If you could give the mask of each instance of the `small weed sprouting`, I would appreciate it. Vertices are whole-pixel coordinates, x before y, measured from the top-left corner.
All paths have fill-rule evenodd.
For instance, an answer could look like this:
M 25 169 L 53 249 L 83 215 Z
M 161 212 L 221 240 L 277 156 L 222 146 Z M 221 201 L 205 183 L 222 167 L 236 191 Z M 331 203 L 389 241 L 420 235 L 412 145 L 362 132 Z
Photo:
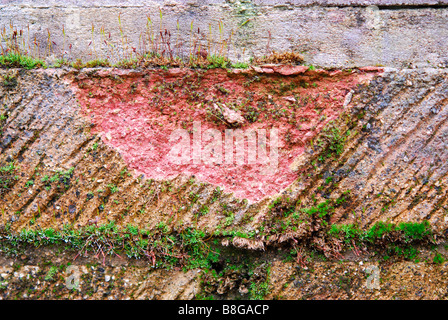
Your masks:
M 109 189 L 112 194 L 116 193 L 118 191 L 118 187 L 116 185 L 112 184 L 109 184 L 107 185 Z

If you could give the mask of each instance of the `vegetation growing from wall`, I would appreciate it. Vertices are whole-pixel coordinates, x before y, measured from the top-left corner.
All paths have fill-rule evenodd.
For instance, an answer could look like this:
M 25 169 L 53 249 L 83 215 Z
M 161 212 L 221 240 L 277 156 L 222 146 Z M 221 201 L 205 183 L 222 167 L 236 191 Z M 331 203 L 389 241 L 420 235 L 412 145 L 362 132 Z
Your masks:
M 340 239 L 349 244 L 353 240 L 357 242 L 369 243 L 373 244 L 384 243 L 384 240 L 395 240 L 395 242 L 408 243 L 429 241 L 433 240 L 433 232 L 428 221 L 425 221 L 421 223 L 413 222 L 402 222 L 397 225 L 381 221 L 374 224 L 371 228 L 364 230 L 353 224 L 332 225 L 328 232 L 330 236 Z
M 73 45 L 66 42 L 67 36 L 64 26 L 57 30 L 47 30 L 47 37 L 45 47 L 36 37 L 32 39 L 29 27 L 23 28 L 16 27 L 11 21 L 8 27 L 4 26 L 0 31 L 0 37 L 2 41 L 0 59 L 0 67 L 7 68 L 18 68 L 22 67 L 27 69 L 69 66 L 77 69 L 99 67 L 115 67 L 126 68 L 149 67 L 160 67 L 164 69 L 171 67 L 184 67 L 209 69 L 216 68 L 235 68 L 244 69 L 249 67 L 249 61 L 231 62 L 228 57 L 228 53 L 235 40 L 234 35 L 251 20 L 247 19 L 234 29 L 226 30 L 223 22 L 219 21 L 216 27 L 210 24 L 207 31 L 194 27 L 194 20 L 189 27 L 188 39 L 181 39 L 179 21 L 175 30 L 169 30 L 164 25 L 164 16 L 161 10 L 157 22 L 148 15 L 144 31 L 140 33 L 138 44 L 128 42 L 129 37 L 123 31 L 121 14 L 118 15 L 117 26 L 119 37 L 114 39 L 103 27 L 98 28 L 92 24 L 92 32 L 89 55 L 93 58 L 87 62 L 72 55 Z M 303 63 L 303 56 L 297 52 L 277 52 L 270 50 L 268 42 L 265 56 L 251 58 L 251 62 L 257 64 L 276 63 L 299 64 Z M 55 43 L 56 32 L 60 38 L 63 43 Z M 49 62 L 45 62 L 48 57 L 55 57 Z
M 234 231 L 210 235 L 198 229 L 190 227 L 172 231 L 165 223 L 160 223 L 155 230 L 150 231 L 130 225 L 119 227 L 113 221 L 108 224 L 98 226 L 94 225 L 75 229 L 67 224 L 59 231 L 50 228 L 46 229 L 31 229 L 23 230 L 19 233 L 12 232 L 7 224 L 1 231 L 0 238 L 1 252 L 11 255 L 20 254 L 21 250 L 28 246 L 63 246 L 68 250 L 78 251 L 78 255 L 92 253 L 104 259 L 108 256 L 125 256 L 129 258 L 141 259 L 147 258 L 154 268 L 171 268 L 175 266 L 180 266 L 186 269 L 197 268 L 209 268 L 220 260 L 220 251 L 217 240 L 224 238 L 242 237 L 249 239 L 256 237 L 257 232 L 245 233 Z M 363 230 L 352 224 L 332 225 L 327 228 L 326 242 L 331 243 L 336 240 L 342 241 L 346 246 L 340 248 L 346 250 L 353 245 L 371 247 L 386 247 L 392 242 L 395 246 L 395 252 L 399 254 L 401 249 L 413 245 L 434 243 L 433 232 L 428 222 L 419 223 L 411 222 L 396 225 L 379 221 L 367 230 Z M 283 247 L 287 251 L 292 249 L 288 246 Z
M 174 266 L 180 266 L 187 269 L 196 268 L 209 268 L 211 263 L 216 262 L 219 256 L 219 250 L 212 249 L 205 240 L 207 235 L 198 229 L 186 228 L 172 233 L 164 223 L 159 224 L 156 230 L 151 232 L 131 225 L 119 227 L 113 222 L 99 226 L 93 225 L 76 229 L 68 225 L 64 225 L 63 229 L 58 231 L 51 228 L 45 229 L 23 230 L 19 233 L 10 232 L 8 224 L 2 231 L 0 236 L 1 252 L 12 255 L 19 254 L 26 246 L 64 246 L 65 249 L 78 251 L 78 255 L 92 253 L 104 259 L 108 256 L 124 256 L 137 259 L 148 258 L 153 267 L 162 268 L 170 268 Z

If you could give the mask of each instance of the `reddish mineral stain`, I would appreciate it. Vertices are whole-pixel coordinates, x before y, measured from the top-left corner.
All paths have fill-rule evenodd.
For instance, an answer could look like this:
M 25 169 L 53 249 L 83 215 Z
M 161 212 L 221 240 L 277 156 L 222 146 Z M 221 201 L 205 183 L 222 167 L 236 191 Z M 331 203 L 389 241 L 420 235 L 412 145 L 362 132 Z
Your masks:
M 105 69 L 92 76 L 78 76 L 74 83 L 83 112 L 95 124 L 92 133 L 101 133 L 104 142 L 119 151 L 129 167 L 148 178 L 159 179 L 172 179 L 180 174 L 194 176 L 196 180 L 216 185 L 240 198 L 245 198 L 252 202 L 277 193 L 292 183 L 298 174 L 289 168 L 294 159 L 303 152 L 306 143 L 311 139 L 330 121 L 338 117 L 342 110 L 345 97 L 358 84 L 370 79 L 378 71 L 329 73 L 323 70 L 310 71 L 294 75 L 268 74 L 245 71 L 231 72 L 224 70 L 195 71 L 190 69 L 152 70 L 141 72 Z M 212 110 L 214 104 L 234 109 L 245 118 L 245 122 L 238 128 L 245 132 L 249 130 L 266 129 L 268 156 L 270 148 L 270 130 L 275 127 L 278 131 L 278 167 L 274 174 L 262 175 L 260 164 L 218 164 L 194 163 L 192 159 L 187 163 L 175 164 L 167 156 L 178 141 L 170 141 L 170 135 L 177 129 L 187 130 L 192 142 L 194 122 L 200 122 L 202 133 L 208 129 L 216 129 L 220 132 L 224 146 L 224 131 L 233 127 Z M 282 73 L 289 72 L 283 68 Z M 202 147 L 208 143 L 204 141 Z

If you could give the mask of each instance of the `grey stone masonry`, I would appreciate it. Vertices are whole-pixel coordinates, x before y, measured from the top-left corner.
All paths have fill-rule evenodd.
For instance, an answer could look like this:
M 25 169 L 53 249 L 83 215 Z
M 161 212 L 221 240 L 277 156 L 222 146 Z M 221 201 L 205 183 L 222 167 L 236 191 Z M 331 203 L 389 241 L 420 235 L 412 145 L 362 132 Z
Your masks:
M 125 52 L 140 53 L 149 48 L 151 37 L 168 52 L 167 35 L 169 31 L 169 48 L 176 54 L 186 57 L 196 48 L 206 48 L 210 54 L 226 55 L 233 60 L 246 61 L 251 57 L 265 55 L 273 51 L 299 51 L 305 56 L 305 63 L 325 67 L 341 67 L 346 68 L 379 65 L 398 68 L 419 67 L 446 67 L 448 63 L 448 1 L 426 0 L 292 0 L 288 1 L 270 0 L 177 0 L 158 1 L 140 0 L 70 0 L 60 1 L 0 0 L 0 26 L 3 30 L 2 45 L 6 45 L 10 27 L 25 31 L 21 41 L 27 51 L 51 61 L 64 57 L 72 59 L 80 58 L 84 60 L 101 59 L 118 60 L 131 56 Z M 165 43 L 160 42 L 160 30 L 164 36 Z

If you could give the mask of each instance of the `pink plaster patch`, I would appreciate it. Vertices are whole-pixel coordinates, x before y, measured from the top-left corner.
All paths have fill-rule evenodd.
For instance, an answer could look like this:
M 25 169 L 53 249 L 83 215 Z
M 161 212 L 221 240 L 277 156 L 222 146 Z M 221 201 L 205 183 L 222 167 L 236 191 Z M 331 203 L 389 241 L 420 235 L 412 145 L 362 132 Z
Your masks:
M 259 74 L 252 72 L 229 72 L 222 70 L 197 71 L 185 69 L 151 70 L 140 73 L 120 70 L 105 70 L 92 77 L 77 78 L 76 86 L 77 96 L 84 112 L 94 124 L 93 132 L 102 134 L 103 142 L 118 150 L 129 166 L 148 178 L 169 179 L 181 174 L 192 175 L 198 180 L 218 186 L 240 198 L 245 198 L 252 202 L 277 193 L 292 183 L 298 175 L 289 168 L 295 157 L 302 153 L 306 143 L 311 139 L 331 120 L 335 119 L 341 112 L 345 96 L 357 84 L 372 77 L 374 73 L 335 73 L 330 77 L 327 72 L 306 72 L 300 68 L 279 68 L 282 74 L 299 74 L 288 77 L 275 74 Z M 275 174 L 261 175 L 259 164 L 216 164 L 196 163 L 192 160 L 183 164 L 174 164 L 167 156 L 177 142 L 170 141 L 170 136 L 176 128 L 188 130 L 191 140 L 194 136 L 193 123 L 200 122 L 202 131 L 215 128 L 220 132 L 224 144 L 224 131 L 230 127 L 209 113 L 215 103 L 235 108 L 246 119 L 240 129 L 244 131 L 277 128 L 279 135 L 279 152 L 278 167 Z M 267 146 L 270 147 L 268 134 Z

